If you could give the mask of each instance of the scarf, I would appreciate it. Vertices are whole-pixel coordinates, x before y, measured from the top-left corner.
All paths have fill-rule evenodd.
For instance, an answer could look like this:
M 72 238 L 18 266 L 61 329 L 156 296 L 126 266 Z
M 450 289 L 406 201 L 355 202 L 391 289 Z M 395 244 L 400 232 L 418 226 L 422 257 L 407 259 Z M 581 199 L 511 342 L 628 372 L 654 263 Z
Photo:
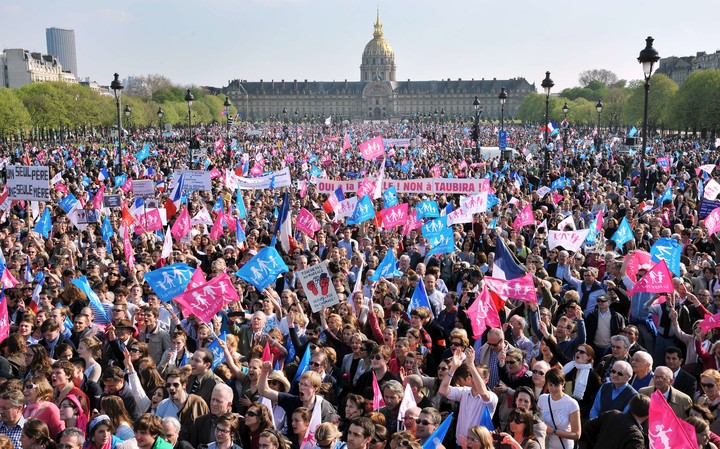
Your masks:
M 586 389 L 590 371 L 592 367 L 591 363 L 581 364 L 572 361 L 562 367 L 562 371 L 566 376 L 573 369 L 577 370 L 575 378 L 574 389 L 571 396 L 577 400 L 582 400 Z

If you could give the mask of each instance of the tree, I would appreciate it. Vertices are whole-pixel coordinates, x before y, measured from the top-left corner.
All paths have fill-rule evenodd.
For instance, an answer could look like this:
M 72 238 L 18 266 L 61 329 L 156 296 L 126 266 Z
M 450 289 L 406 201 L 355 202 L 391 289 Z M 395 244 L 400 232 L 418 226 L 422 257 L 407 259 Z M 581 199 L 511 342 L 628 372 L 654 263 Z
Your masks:
M 596 82 L 602 83 L 607 87 L 611 86 L 618 82 L 618 78 L 616 74 L 608 70 L 604 69 L 593 69 L 581 72 L 579 76 L 579 82 L 582 87 L 588 87 L 591 83 Z
M 0 136 L 22 130 L 28 130 L 31 126 L 31 120 L 30 115 L 21 100 L 18 98 L 13 90 L 6 88 L 0 88 Z
M 649 128 L 654 130 L 659 126 L 664 126 L 672 125 L 671 118 L 671 109 L 678 87 L 676 83 L 665 75 L 657 73 L 651 77 L 650 82 L 648 109 L 648 124 Z M 624 122 L 630 124 L 637 126 L 642 124 L 644 105 L 644 82 L 631 91 L 626 107 L 623 112 Z
M 689 127 L 695 129 L 708 129 L 712 131 L 716 130 L 720 124 L 720 70 L 700 70 L 692 73 L 678 90 L 676 95 L 671 114 L 674 122 L 681 128 Z
M 629 92 L 626 88 L 614 87 L 609 89 L 603 99 L 604 110 L 602 114 L 604 118 L 603 121 L 611 130 L 620 126 L 622 122 L 623 112 L 627 104 Z

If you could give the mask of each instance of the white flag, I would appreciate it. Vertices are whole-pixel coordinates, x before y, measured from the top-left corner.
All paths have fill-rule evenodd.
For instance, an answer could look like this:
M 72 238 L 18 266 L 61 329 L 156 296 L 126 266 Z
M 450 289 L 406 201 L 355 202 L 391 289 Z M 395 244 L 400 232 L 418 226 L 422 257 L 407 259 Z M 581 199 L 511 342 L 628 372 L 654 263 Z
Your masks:
M 404 416 L 407 410 L 414 407 L 418 407 L 415 400 L 409 383 L 406 385 L 403 399 L 399 407 L 398 416 L 397 428 L 399 432 L 404 430 Z
M 576 252 L 583 244 L 590 230 L 588 229 L 582 229 L 584 230 L 570 231 L 566 232 L 558 231 L 549 231 L 548 242 L 548 246 L 551 250 L 559 246 L 569 251 Z
M 173 246 L 172 236 L 171 235 L 170 228 L 169 226 L 166 230 L 161 256 L 162 258 L 166 258 L 170 256 L 172 254 Z

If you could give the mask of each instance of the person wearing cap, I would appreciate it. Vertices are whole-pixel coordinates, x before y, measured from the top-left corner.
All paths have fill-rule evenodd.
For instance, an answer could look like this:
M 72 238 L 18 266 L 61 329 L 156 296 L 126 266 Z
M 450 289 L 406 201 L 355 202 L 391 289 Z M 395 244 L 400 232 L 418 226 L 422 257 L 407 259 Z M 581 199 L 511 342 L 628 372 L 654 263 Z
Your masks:
M 123 441 L 113 435 L 114 431 L 112 421 L 108 415 L 104 414 L 99 414 L 88 423 L 87 436 L 87 440 L 82 449 L 115 449 L 117 445 Z
M 106 333 L 107 341 L 104 348 L 104 352 L 107 358 L 106 362 L 112 365 L 116 365 L 125 368 L 123 350 L 139 342 L 132 337 L 136 330 L 131 321 L 126 319 L 121 319 L 115 325 L 108 326 Z
M 585 321 L 586 333 L 586 341 L 592 345 L 596 354 L 604 354 L 610 344 L 610 338 L 614 335 L 618 335 L 627 324 L 624 318 L 618 313 L 610 309 L 610 297 L 604 294 L 597 297 L 597 308 L 586 315 Z

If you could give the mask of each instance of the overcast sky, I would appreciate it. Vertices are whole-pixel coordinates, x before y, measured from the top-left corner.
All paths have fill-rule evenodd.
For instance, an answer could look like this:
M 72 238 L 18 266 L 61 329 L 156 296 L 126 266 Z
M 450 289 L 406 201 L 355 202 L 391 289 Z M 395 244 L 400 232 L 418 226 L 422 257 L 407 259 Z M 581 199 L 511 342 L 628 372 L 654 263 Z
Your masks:
M 351 0 L 126 0 L 119 2 L 88 0 L 4 0 L 0 6 L 0 45 L 4 48 L 22 48 L 46 53 L 45 28 L 52 27 L 75 29 L 79 75 L 108 85 L 117 71 L 124 78 L 129 75 L 163 74 L 178 84 L 225 86 L 230 79 L 262 80 L 358 80 L 363 48 L 371 38 L 378 4 L 384 33 L 395 53 L 398 80 L 479 79 L 523 77 L 538 87 L 548 69 L 556 85 L 554 92 L 577 85 L 578 74 L 583 70 L 601 68 L 614 71 L 621 79 L 638 79 L 643 75 L 636 59 L 645 44 L 645 36 L 652 35 L 661 57 L 693 55 L 698 51 L 714 52 L 720 48 L 720 27 L 717 23 L 720 7 L 718 0 L 692 0 L 687 3 L 667 0 L 608 0 L 601 2 L 558 0 L 553 2 L 460 0 Z

